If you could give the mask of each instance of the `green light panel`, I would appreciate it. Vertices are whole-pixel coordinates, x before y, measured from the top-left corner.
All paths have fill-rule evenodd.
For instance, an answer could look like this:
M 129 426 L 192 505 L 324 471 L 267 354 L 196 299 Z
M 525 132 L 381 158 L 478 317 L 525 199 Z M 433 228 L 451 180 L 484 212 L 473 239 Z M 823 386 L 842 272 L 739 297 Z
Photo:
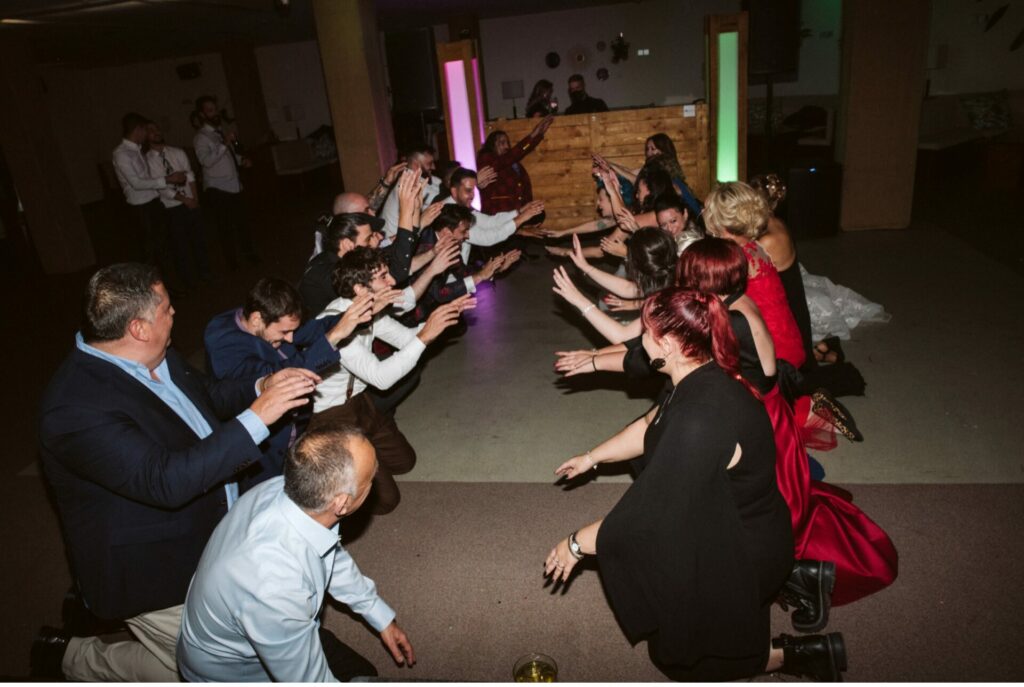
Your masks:
M 738 181 L 739 125 L 738 121 L 739 105 L 739 77 L 738 32 L 730 32 L 718 34 L 718 63 L 719 67 L 718 80 L 716 175 L 717 182 Z

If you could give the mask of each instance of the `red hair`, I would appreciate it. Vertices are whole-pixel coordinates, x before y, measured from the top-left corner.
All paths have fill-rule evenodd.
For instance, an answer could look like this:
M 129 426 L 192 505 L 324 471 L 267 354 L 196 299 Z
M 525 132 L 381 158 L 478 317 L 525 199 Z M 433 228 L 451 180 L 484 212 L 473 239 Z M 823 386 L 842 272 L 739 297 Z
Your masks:
M 709 236 L 693 243 L 683 251 L 677 262 L 676 275 L 679 287 L 724 296 L 746 291 L 748 272 L 748 263 L 742 249 L 733 241 Z
M 739 347 L 731 326 L 727 309 L 718 297 L 708 293 L 674 287 L 657 292 L 646 299 L 642 309 L 642 322 L 646 330 L 654 337 L 660 339 L 669 338 L 679 345 L 683 355 L 702 363 L 712 359 L 728 374 L 743 383 L 751 392 L 756 394 L 739 373 Z

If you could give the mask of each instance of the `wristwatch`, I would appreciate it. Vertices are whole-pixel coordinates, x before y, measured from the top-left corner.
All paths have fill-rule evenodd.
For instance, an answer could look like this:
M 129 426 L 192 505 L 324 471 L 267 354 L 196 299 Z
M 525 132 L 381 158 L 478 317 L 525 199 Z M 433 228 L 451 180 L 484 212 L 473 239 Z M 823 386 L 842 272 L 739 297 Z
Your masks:
M 574 532 L 569 536 L 568 543 L 570 552 L 576 560 L 580 560 L 585 556 L 576 538 L 576 532 Z

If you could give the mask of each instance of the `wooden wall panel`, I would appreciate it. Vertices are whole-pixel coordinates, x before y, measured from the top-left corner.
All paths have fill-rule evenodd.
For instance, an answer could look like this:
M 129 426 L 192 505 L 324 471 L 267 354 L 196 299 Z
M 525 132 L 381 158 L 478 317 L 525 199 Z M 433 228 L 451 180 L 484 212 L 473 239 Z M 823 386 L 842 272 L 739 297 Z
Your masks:
M 664 132 L 673 140 L 688 184 L 699 198 L 705 197 L 710 188 L 708 117 L 706 104 L 697 104 L 694 116 L 684 117 L 682 106 L 675 106 L 556 117 L 542 144 L 523 160 L 532 180 L 534 197 L 545 201 L 548 228 L 559 229 L 576 225 L 595 217 L 594 194 L 595 184 L 590 174 L 592 152 L 600 153 L 608 159 L 631 168 L 639 168 L 644 162 L 644 141 L 653 133 Z M 537 123 L 536 119 L 498 120 L 487 123 L 487 132 L 502 130 L 507 132 L 513 144 L 529 133 Z

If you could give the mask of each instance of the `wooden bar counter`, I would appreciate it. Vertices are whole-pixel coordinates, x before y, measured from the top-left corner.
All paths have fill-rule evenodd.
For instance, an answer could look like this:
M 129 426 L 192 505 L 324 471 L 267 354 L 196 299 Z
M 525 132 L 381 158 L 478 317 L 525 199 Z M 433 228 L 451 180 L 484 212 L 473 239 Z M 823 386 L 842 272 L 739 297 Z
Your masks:
M 659 132 L 666 133 L 673 141 L 688 184 L 699 199 L 705 197 L 710 189 L 710 177 L 707 104 L 693 105 L 693 116 L 685 116 L 682 105 L 578 115 L 558 115 L 539 147 L 522 160 L 530 175 L 534 199 L 545 200 L 546 227 L 552 229 L 571 227 L 595 217 L 595 183 L 591 175 L 591 152 L 597 152 L 609 160 L 635 170 L 644 163 L 644 144 L 648 137 Z M 539 119 L 499 119 L 487 123 L 487 133 L 497 130 L 506 131 L 513 146 L 533 129 Z

